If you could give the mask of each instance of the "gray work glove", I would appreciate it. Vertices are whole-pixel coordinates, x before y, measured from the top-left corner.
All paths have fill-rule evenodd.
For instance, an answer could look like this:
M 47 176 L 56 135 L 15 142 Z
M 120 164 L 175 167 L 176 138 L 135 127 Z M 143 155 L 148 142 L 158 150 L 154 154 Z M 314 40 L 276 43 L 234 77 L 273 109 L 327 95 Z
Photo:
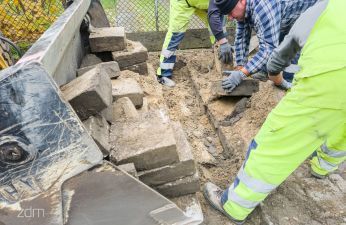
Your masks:
M 223 74 L 228 75 L 228 77 L 223 79 L 222 82 L 222 88 L 228 92 L 232 92 L 236 86 L 237 87 L 242 81 L 242 80 L 246 78 L 247 76 L 241 71 L 223 71 Z
M 287 90 L 291 88 L 292 87 L 292 83 L 289 82 L 283 79 L 282 83 L 280 85 L 276 85 L 277 87 L 283 90 Z
M 221 44 L 219 50 L 219 59 L 222 63 L 226 64 L 230 64 L 233 60 L 233 56 L 232 55 L 233 50 L 231 46 L 228 42 Z

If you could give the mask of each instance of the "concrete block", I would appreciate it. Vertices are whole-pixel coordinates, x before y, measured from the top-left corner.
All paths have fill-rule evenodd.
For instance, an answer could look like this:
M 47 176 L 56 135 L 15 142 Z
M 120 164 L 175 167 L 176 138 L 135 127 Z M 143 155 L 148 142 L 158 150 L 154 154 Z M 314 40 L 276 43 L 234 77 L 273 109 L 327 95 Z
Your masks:
M 221 85 L 222 81 L 217 81 L 212 84 L 212 87 L 211 87 L 214 93 L 213 94 L 220 97 L 221 96 L 251 96 L 251 95 L 259 90 L 259 82 L 258 80 L 250 79 L 244 79 L 239 86 L 235 88 L 232 92 L 229 93 L 224 90 Z
M 200 202 L 199 202 L 197 194 L 189 194 L 191 195 L 186 195 L 178 197 L 171 199 L 177 206 L 185 212 L 185 214 L 189 216 L 195 220 L 191 221 L 192 224 L 200 224 L 203 222 L 204 218 L 202 208 Z
M 102 28 L 94 28 L 90 34 L 89 38 L 89 42 L 90 46 L 92 52 L 96 52 L 115 51 L 120 51 L 125 49 L 125 31 L 123 27 L 104 27 Z
M 146 48 L 139 42 L 135 42 L 128 40 L 127 41 L 126 46 L 126 50 L 124 51 L 120 51 L 112 52 L 113 60 L 118 62 L 120 69 L 124 70 L 123 69 L 130 66 L 141 63 L 146 62 L 148 58 L 148 53 Z
M 108 107 L 112 102 L 112 88 L 109 76 L 103 72 L 99 67 L 97 67 L 76 78 L 69 83 L 61 87 L 65 100 L 69 101 L 72 106 L 78 115 L 82 120 L 88 119 L 90 115 L 91 116 L 95 115 L 100 112 L 104 109 Z
M 129 163 L 127 164 L 123 164 L 118 166 L 118 168 L 126 172 L 136 178 L 138 178 L 137 170 L 136 169 L 134 164 L 133 163 Z
M 176 197 L 189 194 L 195 193 L 199 191 L 200 191 L 200 185 L 199 176 L 197 172 L 194 175 L 182 178 L 175 181 L 158 186 L 154 187 L 158 192 L 167 197 Z
M 155 186 L 176 180 L 180 178 L 195 174 L 196 169 L 191 149 L 190 145 L 185 135 L 183 128 L 179 122 L 173 122 L 172 127 L 175 135 L 175 139 L 177 144 L 177 150 L 179 158 L 179 162 L 159 168 L 147 171 L 143 171 L 139 173 L 139 179 L 146 184 L 150 186 Z
M 120 79 L 112 80 L 112 91 L 113 101 L 115 101 L 120 98 L 125 97 L 126 97 L 130 98 L 134 105 L 138 108 L 140 108 L 143 104 L 143 100 L 144 94 L 142 89 L 136 80 L 135 80 L 131 78 L 123 78 L 125 79 Z
M 109 155 L 110 150 L 109 137 L 110 127 L 105 118 L 104 118 L 100 116 L 92 116 L 87 120 L 83 122 L 83 123 L 88 132 L 92 137 L 96 143 L 99 147 L 103 154 L 105 156 Z
M 112 150 L 110 155 L 113 162 L 117 164 L 134 163 L 137 170 L 148 170 L 161 167 L 167 165 L 177 162 L 179 160 L 173 131 L 170 125 L 170 120 L 163 115 L 154 111 L 142 116 L 139 120 L 135 120 L 115 122 L 111 127 L 111 140 Z
M 95 55 L 93 54 L 88 54 L 84 56 L 81 63 L 80 68 L 82 68 L 96 65 L 103 62 L 102 61 L 102 60 Z
M 98 63 L 98 64 L 85 67 L 81 68 L 77 70 L 77 76 L 80 76 L 86 72 L 96 67 L 101 67 L 105 70 L 103 71 L 108 74 L 111 79 L 114 78 L 116 78 L 120 76 L 120 69 L 118 63 L 114 61 L 112 61 L 108 62 Z
M 123 121 L 127 121 L 137 119 L 139 118 L 139 114 L 136 109 L 134 105 L 131 100 L 127 97 L 123 97 L 115 101 L 112 105 L 112 120 L 111 122 Z
M 126 67 L 122 70 L 129 70 L 137 73 L 141 75 L 148 75 L 148 66 L 146 62 L 144 62 L 142 63 L 137 64 L 127 67 Z
M 111 103 L 109 106 L 100 112 L 100 115 L 105 118 L 108 123 L 112 123 L 113 119 L 113 106 Z

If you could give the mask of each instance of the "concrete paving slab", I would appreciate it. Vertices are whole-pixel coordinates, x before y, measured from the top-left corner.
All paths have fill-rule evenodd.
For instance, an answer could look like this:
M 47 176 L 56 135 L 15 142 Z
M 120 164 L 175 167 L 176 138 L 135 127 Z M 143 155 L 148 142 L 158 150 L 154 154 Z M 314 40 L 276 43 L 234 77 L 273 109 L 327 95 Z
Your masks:
M 104 27 L 102 28 L 93 28 L 91 34 L 90 32 L 89 41 L 90 47 L 92 52 L 97 52 L 116 51 L 120 51 L 125 49 L 125 29 L 122 27 Z
M 212 85 L 213 94 L 220 97 L 221 96 L 239 96 L 244 97 L 242 96 L 248 97 L 252 95 L 253 93 L 258 91 L 259 89 L 259 82 L 258 80 L 250 79 L 246 79 L 242 81 L 238 87 L 237 87 L 231 92 L 230 93 L 225 91 L 222 87 L 221 82 L 222 84 L 222 80 L 215 82 Z
M 97 114 L 110 105 L 112 101 L 112 85 L 109 76 L 105 73 L 98 67 L 97 67 L 76 78 L 69 83 L 61 87 L 64 97 L 72 106 L 78 115 L 82 120 L 88 119 L 89 117 Z
M 155 186 L 176 180 L 180 178 L 195 174 L 196 168 L 195 163 L 193 158 L 192 151 L 190 144 L 187 139 L 181 124 L 178 122 L 172 122 L 172 127 L 175 135 L 175 139 L 177 144 L 177 150 L 179 158 L 179 162 L 169 165 L 151 170 L 139 172 L 139 179 L 143 182 L 150 186 Z
M 111 141 L 112 149 L 110 157 L 115 164 L 134 163 L 137 170 L 139 171 L 157 168 L 177 162 L 179 159 L 176 146 L 176 142 L 174 138 L 174 134 L 170 124 L 169 118 L 167 116 L 155 111 L 150 111 L 137 120 L 133 120 L 116 122 L 111 126 Z
M 131 78 L 120 78 L 111 81 L 112 85 L 112 91 L 113 101 L 115 101 L 119 99 L 119 98 L 128 97 L 138 109 L 139 108 L 143 105 L 143 100 L 144 94 L 142 89 L 138 82 L 135 79 Z
M 111 79 L 116 78 L 120 76 L 120 69 L 118 63 L 114 61 L 109 61 L 111 62 L 103 62 L 93 65 L 85 67 L 81 67 L 81 68 L 77 70 L 77 76 L 80 76 L 86 72 L 91 70 L 92 69 L 96 67 L 102 67 L 105 73 L 107 73 Z
M 126 45 L 126 50 L 122 51 L 118 51 L 112 52 L 113 60 L 117 62 L 118 62 L 120 69 L 123 70 L 127 67 L 141 63 L 146 62 L 148 58 L 148 52 L 146 48 L 139 42 L 135 42 L 133 41 L 127 40 Z
M 99 147 L 102 152 L 104 157 L 109 155 L 110 150 L 109 137 L 110 127 L 106 119 L 101 116 L 97 115 L 98 116 L 92 116 L 88 119 L 85 121 L 83 123 L 88 132 L 93 138 L 96 143 Z

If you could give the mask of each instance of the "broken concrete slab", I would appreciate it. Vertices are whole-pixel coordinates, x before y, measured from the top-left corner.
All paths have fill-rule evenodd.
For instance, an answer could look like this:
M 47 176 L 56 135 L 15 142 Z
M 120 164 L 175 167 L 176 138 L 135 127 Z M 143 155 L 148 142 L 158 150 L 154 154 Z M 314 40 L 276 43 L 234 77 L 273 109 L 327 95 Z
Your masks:
M 118 166 L 118 168 L 126 172 L 136 178 L 138 178 L 137 170 L 136 169 L 134 164 L 133 163 L 129 163 L 127 164 L 123 164 Z
M 137 73 L 141 75 L 147 75 L 148 73 L 148 66 L 146 62 L 141 63 L 130 66 L 126 67 L 122 70 L 129 70 Z
M 125 49 L 125 29 L 122 27 L 104 27 L 102 28 L 93 28 L 91 34 L 90 32 L 89 41 L 90 47 L 92 52 L 96 52 L 115 51 L 120 51 Z
M 118 121 L 128 121 L 132 120 L 137 119 L 139 118 L 139 114 L 136 109 L 132 101 L 127 97 L 122 97 L 115 101 L 112 105 L 112 121 L 113 123 Z
M 199 191 L 200 191 L 200 185 L 198 172 L 197 171 L 194 175 L 182 178 L 175 181 L 171 182 L 158 186 L 154 187 L 158 192 L 167 197 L 177 197 L 189 194 L 195 193 Z
M 116 78 L 120 76 L 120 69 L 118 63 L 114 61 L 109 61 L 111 62 L 106 62 L 100 63 L 93 65 L 85 67 L 83 67 L 77 70 L 77 76 L 80 76 L 86 72 L 96 67 L 101 67 L 104 69 L 105 73 L 107 73 L 111 79 L 114 78 Z
M 191 147 L 187 139 L 183 129 L 179 122 L 172 122 L 172 127 L 175 135 L 175 139 L 177 144 L 177 150 L 179 158 L 179 162 L 173 164 L 147 171 L 143 171 L 139 173 L 139 179 L 146 184 L 150 186 L 155 186 L 176 180 L 183 177 L 189 176 L 194 174 L 196 170 Z
M 126 50 L 124 51 L 120 51 L 112 52 L 113 60 L 118 62 L 120 69 L 123 70 L 127 67 L 145 62 L 147 61 L 148 57 L 148 52 L 146 48 L 139 42 L 135 42 L 133 41 L 127 40 L 126 46 Z
M 123 78 L 125 79 L 120 79 L 112 80 L 112 91 L 113 101 L 115 101 L 120 98 L 125 97 L 126 97 L 130 98 L 134 105 L 138 108 L 142 107 L 144 94 L 142 89 L 138 82 L 134 79 L 130 78 Z
M 111 104 L 112 100 L 112 88 L 109 76 L 102 71 L 100 67 L 97 67 L 76 78 L 69 83 L 61 87 L 61 90 L 65 99 L 70 102 L 70 103 L 80 118 L 83 120 L 87 119 L 91 116 L 95 115 L 100 112 Z
M 223 89 L 222 86 L 222 80 L 215 82 L 212 85 L 213 94 L 216 96 L 246 96 L 244 97 L 251 96 L 251 95 L 259 90 L 259 82 L 258 80 L 250 79 L 246 79 L 242 81 L 239 86 L 236 87 L 232 92 L 228 92 Z
M 82 68 L 96 65 L 97 64 L 102 63 L 102 60 L 94 54 L 88 54 L 84 56 L 81 63 L 80 68 Z
M 137 120 L 133 120 L 116 122 L 111 126 L 111 140 L 112 150 L 110 155 L 111 161 L 117 164 L 134 163 L 137 170 L 148 170 L 161 167 L 167 165 L 178 162 L 179 158 L 176 148 L 176 143 L 173 131 L 170 125 L 170 121 L 167 115 L 160 112 L 150 111 Z
M 99 147 L 103 154 L 105 156 L 109 155 L 110 150 L 109 137 L 110 127 L 106 120 L 101 116 L 91 116 L 90 118 L 83 122 L 83 123 L 88 132 L 92 137 L 96 143 Z

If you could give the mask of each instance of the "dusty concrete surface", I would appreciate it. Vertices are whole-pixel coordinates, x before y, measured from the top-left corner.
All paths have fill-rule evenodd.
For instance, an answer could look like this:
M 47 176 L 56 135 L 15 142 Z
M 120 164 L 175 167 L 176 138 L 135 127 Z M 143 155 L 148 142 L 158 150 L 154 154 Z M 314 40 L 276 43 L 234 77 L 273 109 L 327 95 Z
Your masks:
M 180 121 L 191 145 L 195 160 L 198 162 L 198 168 L 202 186 L 206 181 L 211 181 L 223 188 L 227 187 L 233 180 L 245 157 L 247 146 L 260 128 L 269 112 L 280 100 L 284 96 L 284 92 L 274 87 L 270 82 L 260 83 L 259 91 L 250 98 L 242 100 L 242 105 L 236 106 L 241 98 L 232 100 L 228 97 L 217 100 L 211 99 L 210 85 L 213 81 L 220 80 L 220 75 L 215 70 L 215 66 L 213 62 L 214 54 L 211 50 L 188 50 L 177 52 L 177 62 L 174 72 L 174 81 L 178 84 L 173 88 L 163 87 L 164 99 L 169 109 L 169 114 L 172 120 Z M 310 174 L 308 162 L 306 162 L 294 173 L 253 212 L 246 224 L 256 225 L 317 224 L 346 224 L 345 205 L 345 167 L 324 181 L 313 179 Z M 204 215 L 204 223 L 209 225 L 232 224 L 229 220 L 211 208 L 204 198 L 201 192 L 196 194 L 201 203 Z M 156 70 L 159 60 L 159 52 L 149 53 L 149 62 L 153 64 Z M 231 146 L 224 150 L 220 141 L 218 133 L 224 136 L 223 143 Z M 239 116 L 234 122 L 229 119 Z

